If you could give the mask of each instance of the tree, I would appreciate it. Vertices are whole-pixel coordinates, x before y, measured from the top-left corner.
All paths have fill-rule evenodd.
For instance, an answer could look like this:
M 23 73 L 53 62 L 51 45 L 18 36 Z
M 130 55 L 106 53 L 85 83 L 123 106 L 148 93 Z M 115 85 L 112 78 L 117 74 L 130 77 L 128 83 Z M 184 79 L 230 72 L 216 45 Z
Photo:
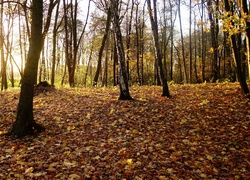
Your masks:
M 230 37 L 233 49 L 233 52 L 236 64 L 237 73 L 241 88 L 243 93 L 247 95 L 249 95 L 249 90 L 246 82 L 246 78 L 245 75 L 242 70 L 241 52 L 241 32 L 239 31 L 235 32 L 237 33 L 232 33 Z M 227 0 L 224 0 L 225 10 L 227 12 L 227 16 L 231 15 L 232 17 L 234 14 L 234 10 L 232 2 Z M 232 21 L 228 16 L 229 22 L 234 28 L 235 24 L 234 21 Z
M 78 32 L 79 28 L 79 25 L 81 25 L 81 21 L 78 20 L 77 12 L 79 4 L 78 4 L 77 0 L 70 0 L 70 3 L 67 4 L 66 0 L 63 0 L 64 16 L 65 37 L 65 53 L 66 63 L 68 70 L 68 79 L 70 87 L 74 87 L 75 85 L 75 79 L 74 81 L 75 76 L 75 72 L 77 61 L 80 44 L 82 39 L 85 32 L 90 10 L 90 4 L 91 0 L 89 0 L 86 20 L 80 33 Z
M 157 16 L 156 0 L 153 0 L 153 13 L 152 11 L 151 4 L 151 0 L 147 0 L 149 16 L 150 18 L 151 25 L 153 36 L 154 42 L 154 46 L 157 60 L 157 66 L 159 70 L 161 83 L 163 87 L 162 96 L 165 96 L 170 97 L 170 95 L 168 87 L 166 73 L 164 70 L 162 62 L 162 53 L 160 47 L 159 41 Z M 153 14 L 154 11 L 154 16 Z
M 193 73 L 192 65 L 193 67 L 192 63 L 193 65 L 192 61 L 193 57 L 192 53 L 193 55 L 192 50 L 193 52 L 192 47 L 192 37 L 193 39 L 192 34 L 192 0 L 190 0 L 189 3 L 189 49 L 190 53 L 189 58 L 189 78 L 191 85 L 192 83 L 192 71 Z
M 180 29 L 181 36 L 182 52 L 183 67 L 184 69 L 184 83 L 187 83 L 188 82 L 188 78 L 186 64 L 185 56 L 184 43 L 183 36 L 182 23 L 181 18 L 182 20 L 181 15 L 181 0 L 178 0 L 178 13 L 179 17 Z
M 4 7 L 3 3 L 1 3 L 0 12 L 0 22 L 1 26 L 0 31 L 0 49 L 1 53 L 0 51 L 1 63 L 1 77 L 2 81 L 1 86 L 1 90 L 6 89 L 8 88 L 7 79 L 7 71 L 6 73 L 7 61 L 5 60 L 4 43 L 4 39 L 3 34 L 4 36 L 4 30 L 2 24 L 3 26 L 3 15 Z
M 130 13 L 131 14 L 127 13 L 127 15 L 126 32 L 126 63 L 128 80 L 130 80 L 130 62 L 131 58 L 130 60 L 131 42 L 131 34 L 133 14 L 134 4 L 135 4 L 134 0 L 132 0 L 131 8 Z M 136 19 L 137 21 L 137 17 L 138 11 L 136 11 Z M 137 26 L 137 23 L 136 24 Z M 137 52 L 138 54 L 138 51 Z M 137 71 L 138 73 L 138 70 Z
M 100 70 L 101 72 L 101 65 L 103 53 L 105 46 L 107 40 L 110 27 L 111 21 L 111 11 L 109 6 L 107 9 L 107 17 L 105 31 L 103 36 L 101 45 L 98 56 L 98 60 L 97 67 L 93 82 L 93 86 L 96 86 L 98 81 Z
M 60 4 L 60 0 L 58 2 L 58 3 L 56 11 L 55 20 L 53 29 L 53 33 L 52 44 L 53 44 L 52 49 L 52 65 L 51 80 L 51 85 L 54 86 L 55 80 L 55 70 L 56 58 L 56 54 L 57 50 L 56 43 L 58 28 L 59 28 L 62 22 L 62 20 L 59 24 L 58 22 L 59 10 Z
M 207 3 L 208 11 L 208 15 L 210 23 L 211 40 L 212 44 L 213 60 L 213 82 L 217 82 L 215 81 L 219 78 L 219 74 L 218 59 L 219 59 L 218 42 L 219 24 L 218 16 L 217 16 L 219 5 L 219 1 L 217 0 L 216 1 L 214 6 L 212 3 L 212 0 L 208 0 Z M 214 7 L 215 5 L 215 10 L 214 11 Z
M 36 131 L 40 131 L 44 129 L 43 127 L 35 122 L 33 116 L 33 105 L 34 85 L 36 81 L 37 76 L 38 64 L 43 43 L 43 36 L 42 32 L 43 18 L 43 0 L 32 0 L 31 17 L 32 20 L 31 25 L 31 32 L 30 43 L 27 60 L 22 80 L 21 90 L 19 102 L 18 104 L 16 120 L 13 125 L 12 130 L 8 133 L 11 135 L 15 135 L 19 137 L 30 134 L 32 134 Z
M 113 22 L 115 37 L 115 42 L 119 59 L 119 81 L 120 93 L 119 100 L 132 100 L 132 98 L 130 95 L 128 84 L 128 80 L 127 75 L 125 64 L 125 54 L 123 45 L 122 32 L 121 34 L 120 22 L 118 6 L 119 6 L 119 0 L 111 0 L 111 5 L 110 5 L 113 18 Z
M 248 66 L 248 76 L 250 80 L 250 46 L 249 48 L 250 44 L 250 23 L 248 19 L 248 18 L 243 18 L 245 19 L 246 29 L 247 38 L 246 40 L 247 46 L 246 50 L 247 49 Z M 250 16 L 249 9 L 249 3 L 247 3 L 247 0 L 242 0 L 242 3 L 241 3 L 243 11 L 244 11 L 245 15 L 247 15 L 247 17 L 249 17 Z

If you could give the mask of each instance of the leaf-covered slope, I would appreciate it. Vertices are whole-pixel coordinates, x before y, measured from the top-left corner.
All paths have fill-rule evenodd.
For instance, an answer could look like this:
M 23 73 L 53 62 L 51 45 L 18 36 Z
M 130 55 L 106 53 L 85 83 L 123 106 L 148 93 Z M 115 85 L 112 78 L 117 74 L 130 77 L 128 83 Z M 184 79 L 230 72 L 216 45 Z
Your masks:
M 46 131 L 34 137 L 26 137 L 22 139 L 14 139 L 0 135 L 0 179 L 7 179 L 134 179 L 250 179 L 250 113 L 249 100 L 243 97 L 237 84 L 208 84 L 206 85 L 178 85 L 170 86 L 171 98 L 161 97 L 161 87 L 131 87 L 131 94 L 136 101 L 118 101 L 119 90 L 115 88 L 101 88 L 87 89 L 83 88 L 65 89 L 59 89 L 39 95 L 34 98 L 34 114 L 37 121 L 46 127 Z M 18 101 L 18 91 L 9 91 L 0 94 L 1 99 L 0 106 L 1 113 L 0 130 L 3 133 L 11 128 L 11 125 L 15 119 L 16 108 Z

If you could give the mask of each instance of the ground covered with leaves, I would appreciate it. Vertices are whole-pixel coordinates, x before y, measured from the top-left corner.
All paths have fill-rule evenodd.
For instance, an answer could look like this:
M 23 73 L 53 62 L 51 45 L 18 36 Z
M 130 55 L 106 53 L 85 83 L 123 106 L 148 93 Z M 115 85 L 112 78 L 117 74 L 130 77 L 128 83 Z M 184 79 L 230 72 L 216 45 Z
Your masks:
M 118 101 L 119 92 L 118 88 L 94 88 L 90 89 L 84 88 L 63 88 L 41 93 L 34 97 L 34 114 L 36 121 L 46 127 L 46 131 L 34 136 L 29 136 L 19 139 L 4 136 L 0 136 L 0 179 L 108 179 L 112 180 L 121 179 L 149 180 L 154 179 L 164 180 L 169 179 L 250 179 L 250 100 L 241 95 L 239 85 L 227 83 L 222 84 L 178 85 L 170 85 L 171 98 L 161 97 L 161 87 L 152 86 L 138 87 L 132 87 L 130 91 L 135 101 Z M 0 133 L 2 134 L 9 130 L 15 119 L 16 111 L 19 95 L 19 89 L 0 93 L 1 100 L 0 105 Z

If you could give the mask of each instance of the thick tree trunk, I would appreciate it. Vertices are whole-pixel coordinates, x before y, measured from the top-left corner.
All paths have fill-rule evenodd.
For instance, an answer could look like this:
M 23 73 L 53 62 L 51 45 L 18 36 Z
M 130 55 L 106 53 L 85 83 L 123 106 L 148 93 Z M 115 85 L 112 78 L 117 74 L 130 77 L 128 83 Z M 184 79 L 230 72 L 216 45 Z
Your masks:
M 36 81 L 37 76 L 38 64 L 39 59 L 42 48 L 42 44 L 43 38 L 42 34 L 43 6 L 43 0 L 33 0 L 32 7 L 32 15 L 31 34 L 30 45 L 28 54 L 28 58 L 26 64 L 22 81 L 20 97 L 17 111 L 17 115 L 16 120 L 13 125 L 12 129 L 9 134 L 18 136 L 19 137 L 26 135 L 31 134 L 38 130 L 38 131 L 43 130 L 43 127 L 39 125 L 34 121 L 33 114 L 33 105 L 34 85 Z

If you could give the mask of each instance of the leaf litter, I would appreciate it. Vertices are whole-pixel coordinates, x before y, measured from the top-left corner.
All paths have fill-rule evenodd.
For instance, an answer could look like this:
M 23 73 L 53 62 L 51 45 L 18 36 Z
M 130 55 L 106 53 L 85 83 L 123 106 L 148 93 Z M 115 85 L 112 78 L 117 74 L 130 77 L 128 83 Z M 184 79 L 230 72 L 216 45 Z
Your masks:
M 160 97 L 161 87 L 151 86 L 131 87 L 130 92 L 135 101 L 118 101 L 119 88 L 61 88 L 48 92 L 41 93 L 34 97 L 34 112 L 35 120 L 46 127 L 46 131 L 34 136 L 28 136 L 21 139 L 14 139 L 10 137 L 0 136 L 0 179 L 7 179 L 134 179 L 138 180 L 145 179 L 250 179 L 250 111 L 249 100 L 241 95 L 238 84 L 227 83 L 223 84 L 177 85 L 170 86 L 171 98 Z M 15 120 L 16 110 L 20 90 L 12 90 L 0 93 L 1 99 L 0 107 L 1 111 L 0 120 L 0 134 L 6 133 L 11 127 Z

